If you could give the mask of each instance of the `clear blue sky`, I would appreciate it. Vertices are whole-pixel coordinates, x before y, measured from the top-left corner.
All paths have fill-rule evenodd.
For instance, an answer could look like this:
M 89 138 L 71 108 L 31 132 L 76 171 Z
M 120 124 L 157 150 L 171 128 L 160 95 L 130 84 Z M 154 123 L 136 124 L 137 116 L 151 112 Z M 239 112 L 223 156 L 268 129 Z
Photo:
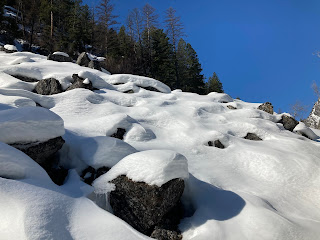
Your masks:
M 140 8 L 147 2 L 157 9 L 159 15 L 164 15 L 164 10 L 171 6 L 175 8 L 185 27 L 186 39 L 194 48 L 197 52 L 205 75 L 209 76 L 216 72 L 223 84 L 225 91 L 233 97 L 239 97 L 243 100 L 253 102 L 262 102 L 269 101 L 273 103 L 275 110 L 289 111 L 289 105 L 298 100 L 309 106 L 310 110 L 316 98 L 313 94 L 311 87 L 312 82 L 316 81 L 320 86 L 320 59 L 312 54 L 320 48 L 320 1 L 316 0 L 303 1 L 299 0 L 203 0 L 196 1 L 182 0 L 113 0 L 115 7 L 115 14 L 120 16 L 119 21 L 123 22 L 129 11 L 135 7 Z M 98 5 L 99 0 L 84 0 L 90 5 Z

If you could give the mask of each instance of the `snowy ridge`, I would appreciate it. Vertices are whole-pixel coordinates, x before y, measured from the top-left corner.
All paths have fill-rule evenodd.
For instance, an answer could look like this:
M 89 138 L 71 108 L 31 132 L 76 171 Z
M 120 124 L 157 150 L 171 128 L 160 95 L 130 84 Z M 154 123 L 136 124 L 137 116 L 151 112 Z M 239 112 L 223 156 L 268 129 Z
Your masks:
M 281 114 L 272 115 L 257 109 L 260 103 L 249 103 L 231 98 L 228 94 L 212 93 L 202 96 L 177 90 L 172 91 L 164 84 L 149 78 L 130 75 L 111 75 L 68 62 L 47 61 L 45 57 L 29 53 L 7 54 L 0 51 L 0 139 L 0 208 L 0 239 L 143 239 L 150 239 L 107 211 L 98 206 L 98 193 L 106 199 L 111 188 L 108 182 L 120 175 L 127 175 L 130 179 L 160 185 L 176 177 L 185 179 L 185 190 L 181 200 L 188 213 L 179 226 L 184 240 L 212 239 L 217 240 L 249 239 L 278 240 L 318 240 L 320 233 L 320 138 L 301 123 L 292 132 L 285 130 L 280 122 Z M 59 154 L 61 164 L 71 170 L 63 186 L 55 185 L 43 169 L 24 154 L 4 143 L 19 141 L 40 141 L 62 135 L 65 143 Z M 12 76 L 23 74 L 38 80 L 51 77 L 56 78 L 65 89 L 73 83 L 72 74 L 79 74 L 87 79 L 100 90 L 76 89 L 53 95 L 44 96 L 31 92 L 37 83 L 26 83 Z M 96 180 L 92 188 L 80 179 L 81 171 L 89 166 L 96 168 L 107 165 L 111 170 Z M 110 138 L 118 129 L 124 129 L 123 140 Z M 255 133 L 262 141 L 253 141 L 243 138 L 249 133 Z M 224 148 L 215 147 L 208 143 L 220 140 Z M 152 87 L 161 92 L 149 91 L 146 87 Z M 134 93 L 124 93 L 130 86 Z

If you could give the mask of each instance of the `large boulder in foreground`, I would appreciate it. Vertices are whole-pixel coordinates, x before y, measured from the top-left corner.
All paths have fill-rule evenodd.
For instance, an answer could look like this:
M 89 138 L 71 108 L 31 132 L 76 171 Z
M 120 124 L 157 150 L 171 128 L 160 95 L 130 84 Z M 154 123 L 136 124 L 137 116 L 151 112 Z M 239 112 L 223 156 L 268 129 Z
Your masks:
M 47 60 L 50 60 L 60 62 L 72 62 L 72 58 L 67 54 L 63 52 L 54 52 L 53 54 L 49 54 L 47 58 Z
M 273 114 L 274 113 L 273 106 L 270 102 L 268 102 L 261 104 L 258 108 L 258 109 L 266 112 L 270 114 Z
M 110 204 L 113 210 L 114 214 L 122 219 L 139 231 L 150 236 L 157 228 L 162 229 L 153 234 L 164 234 L 167 230 L 175 232 L 178 237 L 177 226 L 180 219 L 178 214 L 169 214 L 173 212 L 176 213 L 179 207 L 180 199 L 184 190 L 184 179 L 188 178 L 188 172 L 187 159 L 182 155 L 172 151 L 162 150 L 151 150 L 132 154 L 124 158 L 109 171 L 96 180 L 93 184 L 95 192 L 102 193 L 110 183 L 114 184 L 115 188 L 110 194 Z
M 34 90 L 37 94 L 46 95 L 51 95 L 61 93 L 63 90 L 61 85 L 59 81 L 53 78 L 48 78 L 50 79 L 44 79 L 39 81 L 36 86 Z
M 283 114 L 281 117 L 281 121 L 280 119 L 279 123 L 282 123 L 285 129 L 290 131 L 292 132 L 295 127 L 300 123 L 292 117 L 288 115 Z

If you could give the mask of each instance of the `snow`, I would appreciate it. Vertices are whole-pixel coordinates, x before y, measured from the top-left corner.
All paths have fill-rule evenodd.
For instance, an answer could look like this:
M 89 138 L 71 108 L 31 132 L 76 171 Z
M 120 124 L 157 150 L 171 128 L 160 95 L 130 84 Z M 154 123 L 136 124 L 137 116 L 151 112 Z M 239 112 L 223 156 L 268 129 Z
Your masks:
M 38 107 L 23 107 L 0 111 L 0 141 L 7 143 L 27 143 L 40 141 L 41 142 L 64 135 L 64 127 L 63 120 L 59 116 L 48 110 L 44 108 Z
M 173 151 L 165 150 L 149 150 L 132 154 L 124 158 L 109 171 L 105 174 L 97 179 L 94 183 L 95 191 L 99 192 L 103 192 L 103 188 L 111 181 L 117 177 L 123 175 L 127 176 L 130 179 L 137 182 L 144 182 L 150 185 L 156 185 L 160 187 L 167 182 L 176 178 L 187 179 L 189 175 L 188 170 L 188 166 L 187 159 L 182 155 Z
M 90 82 L 91 81 L 87 78 L 82 82 L 85 84 L 89 84 Z
M 97 61 L 101 62 L 105 60 L 107 58 L 103 57 L 98 57 L 90 53 L 87 53 L 88 58 L 92 61 Z
M 69 57 L 69 55 L 67 53 L 63 52 L 54 52 L 53 55 L 60 55 L 65 57 Z
M 303 122 L 299 122 L 299 124 L 294 128 L 293 132 L 296 132 L 302 135 L 304 135 L 311 139 L 312 140 L 320 139 L 319 138 L 319 136 L 314 133 L 311 129 L 306 126 Z
M 5 46 L 4 44 L 4 48 L 10 51 L 17 51 L 17 48 L 13 45 L 6 44 Z
M 160 185 L 172 178 L 181 177 L 185 179 L 185 191 L 181 200 L 187 209 L 187 215 L 179 226 L 185 240 L 214 239 L 318 240 L 320 233 L 320 155 L 319 140 L 312 132 L 318 135 L 320 131 L 310 129 L 300 123 L 293 132 L 286 131 L 279 122 L 281 114 L 270 115 L 256 108 L 262 103 L 251 103 L 233 99 L 228 94 L 212 93 L 202 96 L 177 90 L 172 91 L 165 85 L 153 79 L 125 74 L 114 75 L 68 63 L 49 61 L 43 56 L 25 52 L 9 54 L 0 51 L 0 141 L 8 143 L 18 141 L 41 141 L 62 135 L 66 142 L 59 153 L 61 157 L 60 164 L 71 169 L 63 186 L 56 186 L 41 168 L 21 152 L 0 142 L 0 175 L 11 179 L 0 177 L 0 239 L 149 239 L 106 210 L 107 192 L 112 190 L 109 181 L 122 173 L 136 181 L 145 181 L 149 184 Z M 38 80 L 53 77 L 62 83 L 64 89 L 72 84 L 72 74 L 79 74 L 101 90 L 76 89 L 51 96 L 43 96 L 32 92 L 36 83 L 24 82 L 8 74 L 33 77 Z M 112 169 L 96 180 L 93 188 L 83 183 L 78 174 L 89 165 L 96 167 L 108 165 Z M 109 137 L 120 127 L 126 130 L 123 141 Z M 264 140 L 252 141 L 243 138 L 248 132 L 255 133 Z M 208 146 L 208 141 L 220 140 L 225 149 Z M 154 87 L 162 92 L 147 91 L 141 88 L 147 86 Z M 122 92 L 130 88 L 134 90 L 133 94 Z M 228 109 L 228 105 L 235 106 L 235 110 Z M 35 102 L 46 108 L 35 107 Z

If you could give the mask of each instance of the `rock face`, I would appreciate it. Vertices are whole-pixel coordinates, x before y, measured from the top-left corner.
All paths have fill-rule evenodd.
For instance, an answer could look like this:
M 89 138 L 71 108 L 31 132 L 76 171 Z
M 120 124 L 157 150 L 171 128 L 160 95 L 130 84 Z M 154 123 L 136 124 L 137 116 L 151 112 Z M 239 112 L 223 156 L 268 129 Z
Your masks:
M 282 123 L 285 129 L 290 131 L 292 132 L 294 128 L 298 125 L 299 122 L 292 117 L 286 115 L 282 115 L 282 119 L 278 122 L 281 123 Z
M 18 149 L 23 152 L 31 158 L 42 166 L 44 167 L 51 164 L 50 163 L 51 159 L 56 152 L 61 149 L 65 141 L 60 137 L 56 137 L 58 138 L 51 139 L 45 142 L 36 143 L 20 144 L 9 144 L 12 146 Z
M 256 141 L 260 141 L 263 140 L 254 133 L 247 133 L 247 135 L 243 138 L 250 140 Z
M 69 57 L 63 55 L 57 54 L 49 54 L 47 58 L 47 60 L 50 60 L 60 62 L 72 62 L 72 59 L 73 58 Z
M 153 185 L 151 186 L 142 182 L 135 182 L 122 175 L 111 181 L 116 187 L 116 189 L 110 193 L 110 204 L 113 210 L 114 214 L 122 219 L 139 231 L 150 236 L 155 229 L 156 226 L 166 221 L 166 217 L 171 218 L 177 214 L 172 214 L 171 217 L 169 213 L 177 207 L 184 189 L 184 181 L 181 179 L 174 179 L 166 183 L 160 187 Z M 161 235 L 162 231 L 158 231 L 153 234 Z M 171 222 L 170 220 L 166 222 Z
M 266 112 L 270 114 L 273 114 L 274 113 L 272 104 L 269 102 L 268 102 L 261 104 L 258 108 L 258 109 Z
M 39 94 L 44 95 L 51 95 L 60 93 L 63 91 L 61 85 L 59 81 L 53 78 L 48 78 L 50 79 L 46 79 L 40 80 L 36 86 L 34 91 Z
M 88 65 L 90 61 L 90 60 L 86 52 L 82 52 L 78 57 L 76 63 L 77 64 L 81 66 L 89 67 L 88 66 Z
M 304 122 L 308 127 L 317 128 L 315 129 L 320 129 L 320 124 L 319 126 L 320 118 L 320 99 L 318 99 L 318 100 L 314 105 L 310 114 L 306 120 Z
M 83 88 L 91 90 L 91 91 L 94 90 L 94 89 L 91 82 L 90 82 L 86 84 L 84 83 L 84 79 L 79 77 L 77 74 L 73 74 L 72 77 L 74 81 L 72 85 L 65 90 L 67 91 L 77 88 Z

